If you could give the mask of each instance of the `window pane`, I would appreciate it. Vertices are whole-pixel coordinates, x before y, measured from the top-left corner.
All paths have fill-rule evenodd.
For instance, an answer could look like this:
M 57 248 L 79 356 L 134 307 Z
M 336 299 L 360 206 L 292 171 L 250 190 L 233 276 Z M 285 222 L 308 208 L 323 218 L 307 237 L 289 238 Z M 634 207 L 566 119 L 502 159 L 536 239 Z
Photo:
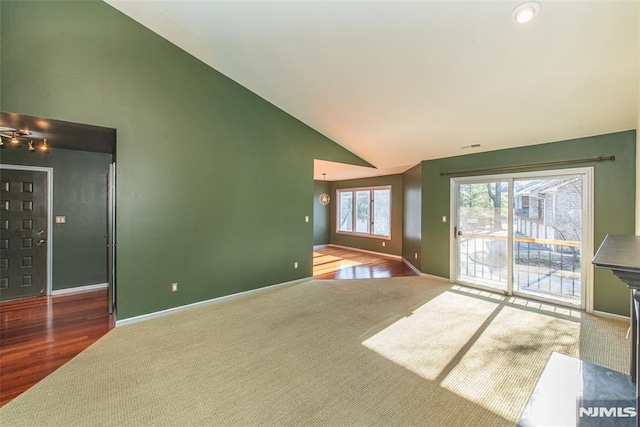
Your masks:
M 356 232 L 361 233 L 369 233 L 370 217 L 370 190 L 364 191 L 356 191 Z
M 340 220 L 338 230 L 342 231 L 353 232 L 353 221 L 352 210 L 353 192 L 339 192 L 339 210 L 338 214 Z
M 373 234 L 384 236 L 390 236 L 390 189 L 385 189 L 383 190 L 374 190 L 373 194 L 374 206 L 374 213 Z

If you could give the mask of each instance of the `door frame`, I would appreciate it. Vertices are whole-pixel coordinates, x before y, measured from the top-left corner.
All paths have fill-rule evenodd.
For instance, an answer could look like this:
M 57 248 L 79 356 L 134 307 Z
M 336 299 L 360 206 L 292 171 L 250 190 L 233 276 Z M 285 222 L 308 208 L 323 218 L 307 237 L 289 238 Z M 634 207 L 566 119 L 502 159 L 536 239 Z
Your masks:
M 11 170 L 20 170 L 40 172 L 46 172 L 47 216 L 47 250 L 46 285 L 46 294 L 47 296 L 52 294 L 52 264 L 53 242 L 53 172 L 53 168 L 51 167 L 30 166 L 6 164 L 0 164 L 0 170 L 4 169 Z
M 107 281 L 108 285 L 109 313 L 113 315 L 116 311 L 116 222 L 115 214 L 116 200 L 116 164 L 113 160 L 109 167 L 107 182 L 107 235 Z
M 594 308 L 594 267 L 590 262 L 594 255 L 594 176 L 594 167 L 590 167 L 557 169 L 526 172 L 456 177 L 450 179 L 450 228 L 449 232 L 450 248 L 450 283 L 456 283 L 458 267 L 457 243 L 453 236 L 455 228 L 458 224 L 457 199 L 456 188 L 458 184 L 491 181 L 506 181 L 510 182 L 508 201 L 508 215 L 509 227 L 513 228 L 513 182 L 520 179 L 537 178 L 552 178 L 570 175 L 583 175 L 582 189 L 583 199 L 581 247 L 582 270 L 581 274 L 582 300 L 580 306 L 569 304 L 565 305 L 574 308 L 579 308 L 593 314 Z M 509 261 L 508 270 L 508 280 L 510 284 L 508 295 L 513 295 L 512 285 L 513 257 L 513 233 L 508 233 L 508 257 Z M 519 294 L 516 296 L 542 301 L 553 304 L 564 305 L 558 302 L 528 294 L 524 296 Z M 479 288 L 494 292 L 498 290 L 489 287 L 477 286 Z

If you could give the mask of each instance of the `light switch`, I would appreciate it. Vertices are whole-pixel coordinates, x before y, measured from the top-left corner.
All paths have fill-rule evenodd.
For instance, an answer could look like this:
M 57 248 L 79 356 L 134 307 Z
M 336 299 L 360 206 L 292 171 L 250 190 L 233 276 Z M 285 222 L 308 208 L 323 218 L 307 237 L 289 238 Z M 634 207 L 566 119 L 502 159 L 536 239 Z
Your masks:
M 309 216 L 305 216 L 305 222 L 308 223 L 309 221 Z
M 447 216 L 442 216 L 442 222 L 445 223 L 447 222 Z
M 66 216 L 56 216 L 55 219 L 55 223 L 58 224 L 62 224 L 66 223 Z

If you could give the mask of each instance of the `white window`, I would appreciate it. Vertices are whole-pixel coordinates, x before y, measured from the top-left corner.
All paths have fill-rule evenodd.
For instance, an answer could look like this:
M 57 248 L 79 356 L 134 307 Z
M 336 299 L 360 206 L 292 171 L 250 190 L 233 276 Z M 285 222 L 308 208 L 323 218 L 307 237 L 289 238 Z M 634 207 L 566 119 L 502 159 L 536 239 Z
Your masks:
M 337 232 L 341 233 L 363 235 L 373 237 L 390 238 L 391 222 L 391 186 L 378 187 L 351 189 L 343 189 L 337 190 L 337 215 L 338 221 Z

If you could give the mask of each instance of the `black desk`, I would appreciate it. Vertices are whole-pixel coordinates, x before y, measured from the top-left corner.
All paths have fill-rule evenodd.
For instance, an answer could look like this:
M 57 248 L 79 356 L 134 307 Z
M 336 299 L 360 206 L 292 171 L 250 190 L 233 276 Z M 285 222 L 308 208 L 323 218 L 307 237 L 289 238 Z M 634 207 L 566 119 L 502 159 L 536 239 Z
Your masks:
M 638 333 L 640 329 L 638 325 L 640 302 L 640 236 L 626 235 L 614 235 L 608 234 L 600 246 L 592 262 L 597 267 L 609 269 L 622 281 L 631 289 L 632 298 L 631 321 L 631 348 L 630 373 L 632 380 L 636 385 L 637 396 L 640 396 L 640 383 L 638 380 L 638 355 L 639 357 L 638 346 L 639 340 Z

